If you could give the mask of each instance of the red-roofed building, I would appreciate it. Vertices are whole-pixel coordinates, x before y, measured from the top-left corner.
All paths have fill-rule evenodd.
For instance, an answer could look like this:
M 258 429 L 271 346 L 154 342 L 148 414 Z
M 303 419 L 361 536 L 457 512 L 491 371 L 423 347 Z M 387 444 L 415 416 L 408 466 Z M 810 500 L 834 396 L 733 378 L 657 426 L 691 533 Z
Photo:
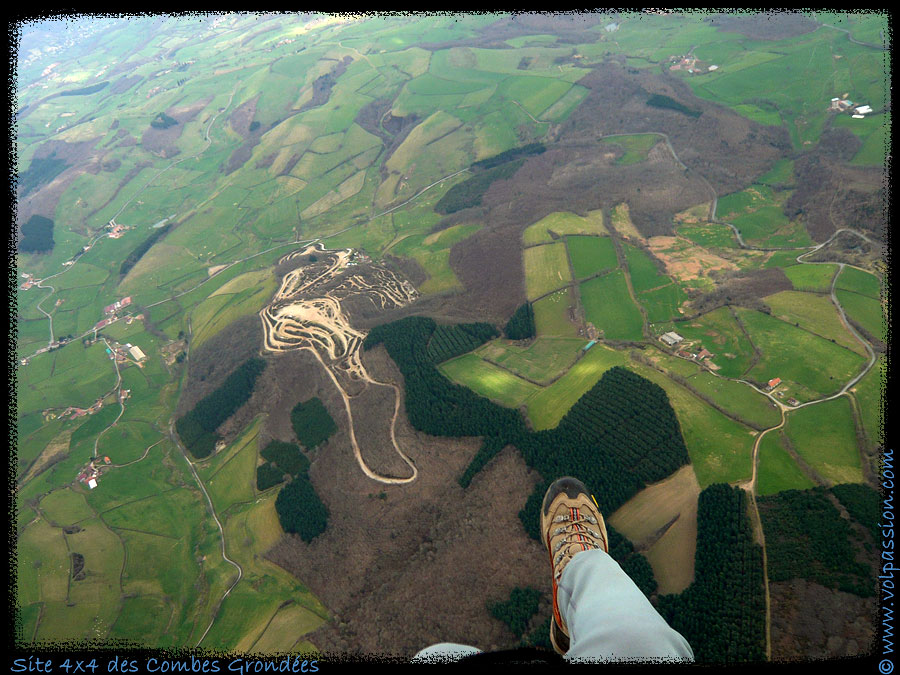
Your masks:
M 772 389 L 776 387 L 781 383 L 781 379 L 776 377 L 768 381 L 768 389 Z

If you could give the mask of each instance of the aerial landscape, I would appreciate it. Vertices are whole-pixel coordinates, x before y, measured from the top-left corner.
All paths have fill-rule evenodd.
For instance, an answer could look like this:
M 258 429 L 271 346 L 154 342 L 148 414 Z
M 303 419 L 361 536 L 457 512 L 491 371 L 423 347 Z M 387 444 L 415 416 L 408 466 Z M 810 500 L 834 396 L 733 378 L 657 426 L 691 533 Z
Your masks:
M 55 17 L 18 23 L 12 98 L 15 257 L 9 272 L 15 330 L 12 478 L 15 644 L 32 650 L 65 643 L 213 650 L 237 654 L 387 655 L 408 658 L 430 644 L 453 641 L 491 651 L 550 646 L 551 580 L 539 531 L 540 500 L 555 478 L 575 475 L 590 488 L 606 520 L 611 554 L 703 663 L 802 661 L 872 654 L 878 635 L 883 407 L 889 344 L 890 25 L 888 12 L 801 13 L 629 12 L 554 14 L 212 14 Z

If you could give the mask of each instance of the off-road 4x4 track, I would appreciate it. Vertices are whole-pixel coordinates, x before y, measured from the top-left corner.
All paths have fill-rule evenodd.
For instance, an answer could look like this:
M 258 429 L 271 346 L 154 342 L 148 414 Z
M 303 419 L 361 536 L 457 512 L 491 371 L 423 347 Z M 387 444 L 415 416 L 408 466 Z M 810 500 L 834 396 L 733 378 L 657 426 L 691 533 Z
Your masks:
M 400 389 L 395 384 L 380 382 L 370 376 L 361 361 L 360 350 L 365 334 L 351 326 L 340 302 L 350 296 L 363 295 L 381 310 L 405 306 L 415 300 L 418 294 L 414 286 L 390 270 L 376 263 L 363 264 L 357 274 L 353 270 L 356 254 L 352 249 L 328 250 L 320 244 L 313 244 L 285 256 L 279 260 L 279 265 L 302 256 L 315 255 L 318 261 L 287 272 L 270 304 L 260 312 L 264 330 L 263 351 L 276 353 L 297 350 L 307 350 L 313 353 L 332 380 L 342 397 L 348 418 L 350 439 L 357 462 L 367 477 L 384 484 L 400 484 L 412 482 L 417 476 L 417 468 L 397 445 L 395 427 L 400 405 Z M 363 459 L 355 433 L 351 407 L 351 396 L 341 384 L 339 376 L 368 385 L 387 386 L 395 390 L 395 406 L 390 429 L 392 445 L 411 470 L 411 476 L 403 478 L 381 476 L 370 469 Z

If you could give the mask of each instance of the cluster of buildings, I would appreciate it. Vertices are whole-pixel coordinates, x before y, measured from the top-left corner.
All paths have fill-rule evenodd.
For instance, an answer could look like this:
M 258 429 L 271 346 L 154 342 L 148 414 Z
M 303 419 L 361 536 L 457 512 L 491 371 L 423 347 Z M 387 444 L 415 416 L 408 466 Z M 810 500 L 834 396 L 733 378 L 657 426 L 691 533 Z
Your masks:
M 130 305 L 132 301 L 130 296 L 129 296 L 104 307 L 104 313 L 106 317 L 95 324 L 94 329 L 96 331 L 101 329 L 117 320 L 117 312 L 122 309 Z
M 104 307 L 104 313 L 108 315 L 115 314 L 118 310 L 130 305 L 132 301 L 130 295 L 120 300 L 115 302 L 111 304 Z
M 78 481 L 86 485 L 90 489 L 96 488 L 98 484 L 101 472 L 101 468 L 96 465 L 97 458 L 93 458 L 85 468 L 78 474 Z M 106 465 L 110 465 L 111 459 L 107 456 L 103 458 Z
M 22 272 L 20 276 L 26 280 L 20 286 L 21 290 L 28 290 L 34 285 L 35 285 L 41 281 L 39 279 L 35 279 L 33 275 L 29 273 Z
M 146 356 L 138 346 L 127 343 L 124 345 L 113 343 L 111 348 L 107 347 L 106 351 L 109 355 L 111 359 L 115 359 L 118 363 L 123 364 L 127 362 L 129 355 L 140 367 L 142 361 L 146 359 Z
M 835 97 L 831 99 L 829 110 L 837 112 L 850 112 L 852 117 L 858 119 L 863 119 L 866 114 L 873 112 L 872 108 L 866 104 L 857 105 L 848 99 L 848 94 L 846 93 L 841 97 Z
M 718 368 L 710 362 L 714 355 L 701 345 L 699 350 L 695 351 L 690 351 L 685 348 L 680 348 L 676 349 L 675 354 L 680 357 L 701 362 L 708 360 L 706 365 L 714 369 Z M 668 346 L 675 348 L 683 342 L 684 338 L 675 332 L 671 331 L 660 336 L 659 339 Z
M 674 56 L 670 58 L 670 62 L 675 62 L 669 67 L 670 71 L 686 71 L 690 74 L 710 72 L 718 70 L 719 66 L 714 64 L 708 66 L 698 65 L 698 59 L 691 56 Z
M 115 239 L 120 238 L 124 233 L 129 228 L 123 225 L 116 223 L 113 219 L 106 225 L 109 232 L 108 237 Z
M 765 391 L 770 393 L 774 392 L 775 395 L 781 398 L 785 397 L 785 391 L 776 391 L 777 387 L 782 384 L 781 378 L 776 377 L 769 380 L 765 388 Z M 799 405 L 799 401 L 793 397 L 789 397 L 785 400 L 789 405 L 794 406 Z

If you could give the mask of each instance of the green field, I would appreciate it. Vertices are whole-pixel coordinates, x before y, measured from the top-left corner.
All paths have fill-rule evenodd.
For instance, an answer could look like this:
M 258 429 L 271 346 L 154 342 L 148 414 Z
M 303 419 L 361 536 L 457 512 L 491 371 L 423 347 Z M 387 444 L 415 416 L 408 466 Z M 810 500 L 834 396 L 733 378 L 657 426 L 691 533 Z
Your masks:
M 683 288 L 679 284 L 672 283 L 649 291 L 638 293 L 638 301 L 646 310 L 649 322 L 654 323 L 667 321 L 682 314 L 681 307 L 688 297 Z
M 529 300 L 535 300 L 568 284 L 571 280 L 570 269 L 564 241 L 552 244 L 526 248 L 523 253 L 527 295 Z
M 536 339 L 527 346 L 523 346 L 504 340 L 491 341 L 474 352 L 481 358 L 500 366 L 518 375 L 543 385 L 548 383 L 567 370 L 580 355 L 586 341 L 582 339 L 556 338 L 542 337 Z
M 809 406 L 789 414 L 786 429 L 786 434 L 798 454 L 824 478 L 834 484 L 863 481 L 860 457 L 849 400 L 845 396 Z
M 763 298 L 772 310 L 772 315 L 786 322 L 796 324 L 800 327 L 846 348 L 862 356 L 867 355 L 864 346 L 850 333 L 841 320 L 837 309 L 832 302 L 830 296 L 793 291 L 784 291 Z
M 881 281 L 874 275 L 856 268 L 845 266 L 839 275 L 835 285 L 837 289 L 850 291 L 876 299 L 881 299 Z
M 646 252 L 625 242 L 623 248 L 628 267 L 632 285 L 636 293 L 652 290 L 671 283 L 671 278 L 659 272 L 655 264 Z
M 566 242 L 576 279 L 581 280 L 591 276 L 617 267 L 617 261 L 615 247 L 611 239 L 607 237 L 585 236 L 573 236 L 566 237 Z
M 833 393 L 858 373 L 865 360 L 862 356 L 798 327 L 762 313 L 743 309 L 736 309 L 753 343 L 761 353 L 760 361 L 746 374 L 749 378 L 764 383 L 775 377 L 798 384 L 820 395 Z M 820 368 L 823 363 L 829 364 L 827 371 Z M 797 395 L 798 400 L 808 400 L 801 395 Z
M 449 264 L 450 250 L 454 244 L 472 235 L 480 229 L 480 225 L 457 225 L 432 234 L 413 234 L 405 237 L 389 250 L 392 254 L 415 259 L 423 268 L 429 277 L 419 288 L 420 292 L 427 295 L 457 290 L 463 288 Z
M 677 416 L 693 467 L 701 488 L 717 482 L 733 482 L 750 478 L 752 471 L 752 448 L 756 432 L 717 411 L 688 390 L 656 370 L 632 360 L 630 366 L 636 372 L 663 387 Z
M 551 294 L 534 303 L 535 325 L 538 336 L 576 337 L 578 333 L 578 327 L 570 318 L 576 305 L 574 297 L 574 292 L 571 288 L 567 288 Z
M 487 362 L 475 354 L 467 354 L 440 365 L 440 370 L 450 379 L 471 389 L 477 393 L 508 407 L 515 407 L 520 405 L 531 396 L 540 390 L 540 387 L 517 376 L 507 370 Z
M 760 442 L 758 462 L 757 491 L 758 495 L 767 495 L 791 489 L 802 490 L 817 486 L 802 470 L 784 447 L 780 429 L 767 433 Z
M 705 248 L 735 248 L 737 245 L 733 231 L 727 225 L 711 224 L 693 225 L 682 225 L 677 228 L 678 235 L 686 238 L 696 244 Z
M 797 291 L 807 291 L 824 293 L 830 291 L 832 282 L 837 266 L 828 264 L 802 264 L 789 266 L 784 271 Z
M 743 332 L 726 306 L 708 313 L 690 322 L 680 322 L 672 326 L 674 330 L 687 339 L 696 340 L 714 354 L 714 363 L 720 367 L 719 374 L 732 378 L 741 378 L 750 365 L 753 355 L 753 345 Z
M 836 290 L 835 294 L 849 318 L 859 324 L 871 335 L 884 342 L 886 335 L 886 310 L 881 301 L 868 296 L 844 290 Z
M 608 234 L 603 222 L 602 212 L 598 210 L 590 212 L 586 218 L 567 212 L 557 212 L 549 215 L 525 229 L 523 233 L 523 243 L 527 246 L 544 243 L 549 243 L 559 236 L 583 234 Z
M 625 152 L 622 156 L 617 159 L 616 163 L 620 165 L 627 165 L 637 163 L 646 160 L 648 153 L 653 146 L 662 141 L 662 138 L 656 134 L 636 134 L 634 135 L 619 135 L 603 139 L 603 143 L 611 145 L 618 146 Z
M 620 269 L 590 280 L 579 285 L 579 290 L 584 307 L 586 320 L 594 324 L 597 329 L 603 331 L 605 339 L 614 340 L 641 340 L 643 336 L 642 330 L 643 320 L 639 310 L 631 300 L 624 275 Z
M 620 352 L 612 350 L 597 344 L 592 347 L 565 374 L 551 385 L 536 393 L 527 400 L 528 416 L 537 430 L 554 428 L 575 402 L 599 380 L 603 373 L 616 365 L 623 365 L 626 357 Z
M 885 400 L 886 382 L 884 367 L 886 358 L 882 355 L 878 358 L 870 371 L 850 390 L 856 398 L 863 428 L 871 446 L 875 447 L 884 442 L 882 431 L 883 414 L 882 405 Z
M 687 379 L 689 385 L 710 399 L 718 406 L 752 426 L 763 429 L 777 425 L 781 420 L 781 415 L 778 409 L 768 398 L 754 390 L 745 384 L 719 377 L 705 371 Z

